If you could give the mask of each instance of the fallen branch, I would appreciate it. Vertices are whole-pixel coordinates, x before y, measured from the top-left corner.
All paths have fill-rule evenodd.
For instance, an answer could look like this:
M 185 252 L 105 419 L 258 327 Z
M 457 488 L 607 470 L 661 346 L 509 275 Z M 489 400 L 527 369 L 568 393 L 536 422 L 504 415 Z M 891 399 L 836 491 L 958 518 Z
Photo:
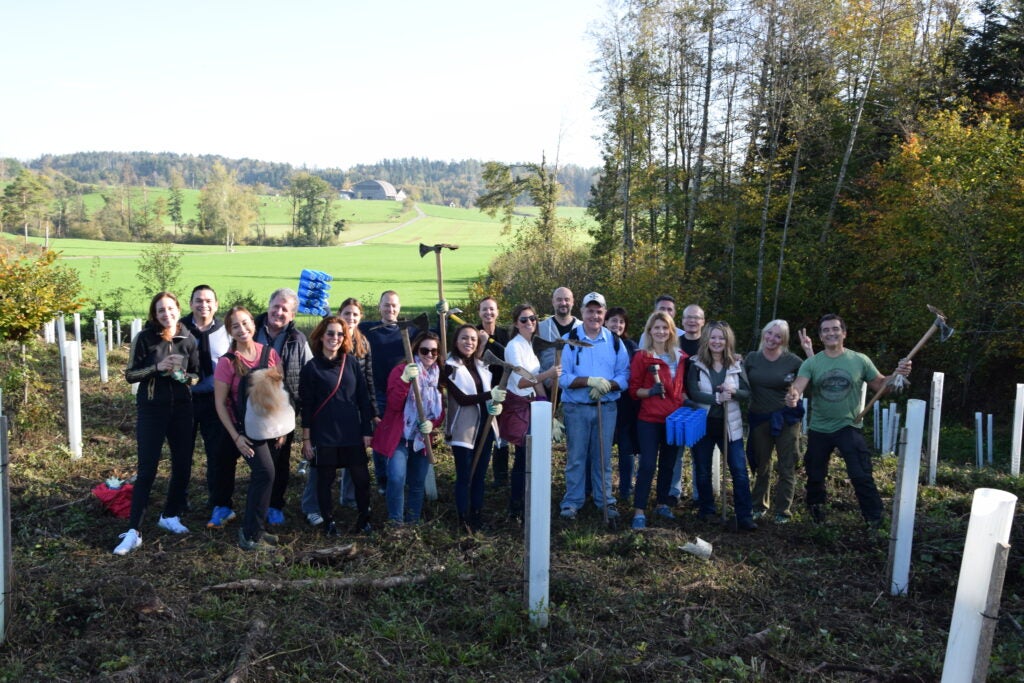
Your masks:
M 387 589 L 401 586 L 425 583 L 431 575 L 444 571 L 445 567 L 441 565 L 430 569 L 423 573 L 379 578 L 357 577 L 287 580 L 244 579 L 215 585 L 204 588 L 200 592 L 213 591 L 234 591 L 267 592 L 296 589 L 316 589 L 321 588 L 338 590 L 356 588 Z
M 308 564 L 315 562 L 322 562 L 327 560 L 338 559 L 344 560 L 351 559 L 357 556 L 359 550 L 356 544 L 347 544 L 347 545 L 316 549 L 296 555 L 296 561 Z
M 252 663 L 254 653 L 258 644 L 263 638 L 267 629 L 266 623 L 262 619 L 257 619 L 252 622 L 241 651 L 238 658 L 238 664 L 232 673 L 225 681 L 225 683 L 243 683 L 249 680 L 249 669 Z

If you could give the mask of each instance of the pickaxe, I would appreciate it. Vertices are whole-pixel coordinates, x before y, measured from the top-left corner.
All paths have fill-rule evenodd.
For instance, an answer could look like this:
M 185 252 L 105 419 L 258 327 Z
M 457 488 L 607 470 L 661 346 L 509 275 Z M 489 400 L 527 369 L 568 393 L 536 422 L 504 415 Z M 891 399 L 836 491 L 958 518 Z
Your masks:
M 423 313 L 410 320 L 400 320 L 396 323 L 401 331 L 406 365 L 415 362 L 413 357 L 409 332 L 410 328 L 419 331 L 427 331 L 429 324 L 429 317 Z M 411 385 L 417 410 L 417 415 L 420 423 L 426 420 L 418 379 L 414 377 Z M 426 454 L 430 463 L 435 463 L 429 434 L 424 436 Z M 438 363 L 444 363 L 444 358 L 438 358 Z
M 502 376 L 498 386 L 501 390 L 506 391 L 510 376 L 514 372 L 531 381 L 537 382 L 536 376 L 520 366 L 507 363 L 488 350 L 483 355 L 481 359 L 483 363 L 489 366 L 500 366 L 502 370 Z M 478 438 L 471 466 L 470 480 L 471 482 L 481 455 L 494 419 L 493 415 L 488 414 L 483 428 Z
M 452 250 L 458 249 L 459 245 L 449 244 L 436 244 L 431 246 L 419 243 L 419 251 L 421 258 L 431 251 L 435 252 L 439 305 L 444 303 L 441 251 L 445 248 Z M 442 313 L 439 327 L 440 337 L 440 359 L 442 363 L 447 359 L 446 327 L 443 313 Z
M 940 332 L 940 342 L 946 342 L 956 331 L 947 324 L 945 315 L 937 308 L 929 304 L 927 309 L 936 316 L 935 320 L 918 342 L 903 360 L 911 360 L 914 356 L 936 332 Z M 910 383 L 903 375 L 893 374 L 868 402 L 853 422 L 859 422 L 868 412 L 871 407 L 883 396 L 891 391 L 897 393 Z
M 551 348 L 555 348 L 555 366 L 560 365 L 562 351 L 565 346 L 573 346 L 579 348 L 591 347 L 594 345 L 589 342 L 581 340 L 567 339 L 558 339 L 551 341 L 546 340 L 536 335 L 533 339 L 533 344 L 535 351 L 540 352 Z M 556 378 L 553 382 L 551 397 L 553 420 L 556 413 L 558 397 L 558 382 Z

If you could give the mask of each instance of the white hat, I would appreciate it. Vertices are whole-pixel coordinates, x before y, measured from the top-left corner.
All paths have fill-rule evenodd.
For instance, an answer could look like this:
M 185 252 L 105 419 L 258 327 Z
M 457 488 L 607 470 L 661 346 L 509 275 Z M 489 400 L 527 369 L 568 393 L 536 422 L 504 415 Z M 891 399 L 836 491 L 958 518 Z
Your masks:
M 582 306 L 585 307 L 591 303 L 596 303 L 602 307 L 606 308 L 606 302 L 604 297 L 599 292 L 591 292 L 584 296 L 582 302 Z

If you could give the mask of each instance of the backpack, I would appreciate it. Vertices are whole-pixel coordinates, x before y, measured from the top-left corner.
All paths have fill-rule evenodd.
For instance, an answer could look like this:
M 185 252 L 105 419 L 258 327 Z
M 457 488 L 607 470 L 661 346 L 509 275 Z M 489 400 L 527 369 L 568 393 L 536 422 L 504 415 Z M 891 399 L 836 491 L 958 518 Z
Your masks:
M 248 394 L 249 381 L 251 373 L 256 370 L 268 368 L 269 357 L 271 346 L 264 343 L 259 361 L 256 367 L 249 370 L 246 374 L 241 376 L 239 383 L 237 401 L 233 400 L 233 411 L 235 419 L 235 427 L 240 434 L 245 434 L 244 428 Z M 234 361 L 237 355 L 234 352 L 230 351 L 222 355 Z

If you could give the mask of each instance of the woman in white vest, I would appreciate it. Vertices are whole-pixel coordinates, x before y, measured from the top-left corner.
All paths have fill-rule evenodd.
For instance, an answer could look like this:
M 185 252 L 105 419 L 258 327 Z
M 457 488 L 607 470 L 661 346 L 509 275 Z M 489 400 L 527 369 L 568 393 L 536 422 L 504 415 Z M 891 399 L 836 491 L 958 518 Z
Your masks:
M 497 421 L 491 420 L 491 432 L 486 435 L 480 460 L 473 469 L 474 453 L 488 415 L 499 416 L 506 391 L 491 385 L 492 377 L 487 365 L 475 356 L 478 340 L 476 327 L 466 324 L 455 331 L 453 347 L 445 364 L 445 383 L 448 399 L 447 439 L 452 449 L 456 467 L 455 499 L 459 523 L 473 533 L 480 529 L 484 498 L 485 480 L 493 439 L 498 436 Z
M 727 323 L 720 321 L 705 326 L 697 356 L 691 358 L 686 377 L 686 396 L 708 412 L 705 434 L 692 448 L 696 468 L 699 499 L 698 519 L 711 522 L 716 519 L 714 498 L 711 483 L 711 466 L 713 450 L 716 443 L 726 456 L 733 486 L 738 529 L 750 531 L 758 529 L 753 517 L 749 479 L 743 443 L 742 413 L 738 400 L 748 399 L 750 391 L 740 358 L 734 354 L 735 342 L 734 334 Z

